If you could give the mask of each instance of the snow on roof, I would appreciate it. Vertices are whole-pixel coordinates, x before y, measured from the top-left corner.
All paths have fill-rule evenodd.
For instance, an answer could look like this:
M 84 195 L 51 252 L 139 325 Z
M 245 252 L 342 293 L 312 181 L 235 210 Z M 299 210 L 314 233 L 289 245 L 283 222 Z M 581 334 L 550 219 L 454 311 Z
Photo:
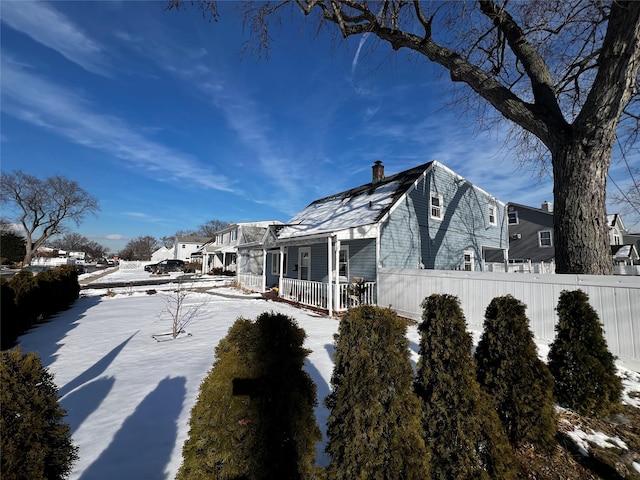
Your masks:
M 634 245 L 630 244 L 626 244 L 624 245 L 612 245 L 611 247 L 614 258 L 619 259 L 623 259 L 634 258 L 638 255 L 635 252 Z
M 326 234 L 356 227 L 373 224 L 380 220 L 387 212 L 399 197 L 424 173 L 432 162 L 428 163 L 386 178 L 377 183 L 371 183 L 327 197 L 315 201 L 289 220 L 286 225 L 278 234 L 279 240 L 311 235 Z

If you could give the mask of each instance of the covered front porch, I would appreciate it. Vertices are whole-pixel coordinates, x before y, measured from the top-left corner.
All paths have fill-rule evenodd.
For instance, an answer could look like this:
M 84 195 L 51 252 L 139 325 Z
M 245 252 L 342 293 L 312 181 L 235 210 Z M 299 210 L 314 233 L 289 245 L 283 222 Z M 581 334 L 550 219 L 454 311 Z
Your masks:
M 278 297 L 287 301 L 309 307 L 326 311 L 330 314 L 343 312 L 352 307 L 365 304 L 376 305 L 376 282 L 357 282 L 332 284 L 321 282 L 288 278 L 283 278 L 279 286 L 273 290 L 277 292 Z M 265 288 L 262 275 L 246 274 L 237 274 L 238 283 L 245 288 L 255 291 L 264 292 Z
M 286 301 L 324 311 L 330 314 L 343 312 L 356 305 L 376 303 L 375 261 L 375 239 L 366 238 L 343 240 L 333 235 L 316 235 L 301 239 L 297 239 L 262 249 L 262 261 L 248 261 L 257 255 L 246 252 L 239 252 L 237 280 L 240 285 L 251 290 L 262 292 L 270 291 L 277 292 L 278 297 Z

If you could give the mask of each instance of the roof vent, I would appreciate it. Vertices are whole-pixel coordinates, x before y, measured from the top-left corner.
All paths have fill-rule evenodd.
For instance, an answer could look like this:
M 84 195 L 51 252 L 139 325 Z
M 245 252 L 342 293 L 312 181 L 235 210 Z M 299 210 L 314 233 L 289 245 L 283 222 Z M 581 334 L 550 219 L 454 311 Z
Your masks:
M 384 166 L 381 160 L 376 160 L 372 168 L 372 183 L 375 184 L 383 180 L 384 178 Z

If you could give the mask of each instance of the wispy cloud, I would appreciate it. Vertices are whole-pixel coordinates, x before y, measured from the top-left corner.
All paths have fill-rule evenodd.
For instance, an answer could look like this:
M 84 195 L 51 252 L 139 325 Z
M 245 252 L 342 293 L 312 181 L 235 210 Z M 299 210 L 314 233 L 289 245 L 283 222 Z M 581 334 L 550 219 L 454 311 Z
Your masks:
M 110 240 L 123 240 L 127 238 L 123 235 L 117 234 L 107 234 L 109 235 L 105 235 L 104 238 Z
M 27 35 L 37 42 L 56 51 L 72 62 L 92 73 L 107 77 L 111 76 L 109 62 L 104 50 L 99 44 L 87 35 L 67 17 L 46 3 L 29 1 L 7 1 L 2 3 L 2 22 L 14 29 Z
M 26 122 L 55 132 L 80 145 L 99 150 L 120 161 L 122 166 L 133 169 L 157 180 L 181 183 L 186 182 L 206 188 L 224 191 L 235 191 L 235 187 L 228 178 L 216 174 L 199 162 L 197 158 L 165 146 L 138 133 L 141 129 L 127 123 L 120 118 L 95 112 L 95 108 L 90 102 L 73 91 L 52 83 L 31 73 L 3 54 L 2 61 L 2 110 L 9 114 Z
M 215 72 L 206 62 L 211 60 L 204 49 L 193 50 L 172 44 L 164 44 L 161 58 L 149 51 L 149 56 L 159 62 L 159 67 L 184 82 L 194 86 L 223 117 L 228 127 L 236 136 L 239 141 L 257 162 L 251 168 L 259 168 L 263 179 L 273 184 L 275 188 L 269 189 L 268 192 L 279 192 L 270 199 L 260 198 L 251 198 L 257 203 L 267 203 L 280 211 L 292 213 L 291 205 L 303 195 L 303 179 L 307 178 L 308 166 L 298 157 L 295 162 L 286 152 L 286 146 L 275 144 L 273 127 L 274 121 L 272 114 L 265 112 L 260 105 L 236 79 L 232 82 L 225 79 L 223 65 L 217 65 Z

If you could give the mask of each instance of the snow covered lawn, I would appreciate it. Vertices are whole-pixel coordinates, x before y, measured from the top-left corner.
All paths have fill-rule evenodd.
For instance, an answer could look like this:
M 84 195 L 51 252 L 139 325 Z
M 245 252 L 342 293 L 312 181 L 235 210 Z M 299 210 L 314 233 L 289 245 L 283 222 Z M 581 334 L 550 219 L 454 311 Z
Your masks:
M 74 442 L 79 448 L 79 460 L 69 478 L 89 480 L 134 479 L 173 479 L 180 465 L 182 446 L 187 437 L 189 415 L 198 393 L 199 384 L 213 364 L 215 347 L 238 316 L 254 319 L 263 311 L 276 311 L 294 317 L 307 334 L 306 347 L 312 351 L 305 368 L 317 385 L 319 402 L 315 417 L 324 434 L 328 412 L 321 404 L 328 393 L 332 368 L 333 336 L 339 327 L 336 320 L 280 303 L 268 302 L 256 295 L 244 295 L 238 290 L 222 286 L 229 278 L 216 277 L 196 285 L 208 291 L 189 294 L 186 305 L 203 304 L 196 317 L 186 330 L 192 335 L 179 337 L 174 341 L 156 341 L 153 336 L 171 331 L 171 319 L 163 312 L 167 307 L 162 295 L 169 295 L 173 286 L 130 287 L 110 290 L 111 296 L 101 289 L 86 290 L 72 308 L 19 338 L 23 351 L 36 351 L 53 374 L 72 429 Z M 132 281 L 150 277 L 149 273 L 138 270 L 121 270 L 103 277 L 100 281 Z M 408 329 L 413 361 L 417 362 L 419 337 L 415 326 Z M 317 445 L 317 461 L 321 466 L 328 463 L 323 441 Z M 640 386 L 632 381 L 631 389 L 640 390 Z M 149 289 L 155 289 L 157 294 L 147 294 Z M 474 339 L 478 341 L 479 333 L 474 332 Z

